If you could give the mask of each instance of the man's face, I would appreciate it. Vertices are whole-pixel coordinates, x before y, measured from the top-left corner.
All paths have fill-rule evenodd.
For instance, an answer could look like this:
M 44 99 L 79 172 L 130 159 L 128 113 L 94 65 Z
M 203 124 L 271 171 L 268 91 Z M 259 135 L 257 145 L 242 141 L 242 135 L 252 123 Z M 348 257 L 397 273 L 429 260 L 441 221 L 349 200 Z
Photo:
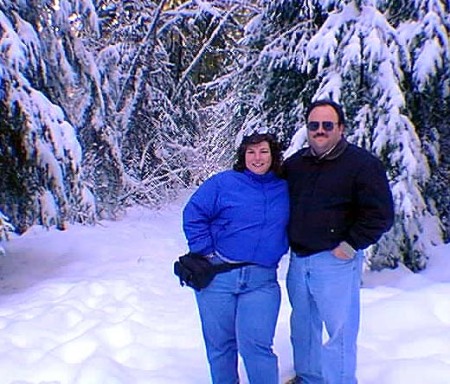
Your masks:
M 309 144 L 317 155 L 322 155 L 337 144 L 341 138 L 344 127 L 342 124 L 338 125 L 338 116 L 335 110 L 331 106 L 326 105 L 315 107 L 310 113 L 308 117 L 308 125 L 319 125 L 318 129 L 313 131 L 308 128 L 307 136 Z M 333 123 L 332 130 L 325 130 L 323 122 L 329 122 Z M 331 128 L 331 123 L 325 123 L 325 125 L 329 125 Z

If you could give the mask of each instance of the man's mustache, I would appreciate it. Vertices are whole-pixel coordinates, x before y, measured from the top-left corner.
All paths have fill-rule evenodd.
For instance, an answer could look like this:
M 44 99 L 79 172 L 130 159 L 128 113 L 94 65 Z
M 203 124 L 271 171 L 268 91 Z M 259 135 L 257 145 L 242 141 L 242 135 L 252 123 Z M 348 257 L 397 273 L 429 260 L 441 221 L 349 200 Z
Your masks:
M 313 137 L 314 138 L 319 137 L 323 137 L 321 136 L 326 137 L 327 137 L 327 134 L 326 134 L 322 132 L 318 132 L 320 133 L 316 133 Z

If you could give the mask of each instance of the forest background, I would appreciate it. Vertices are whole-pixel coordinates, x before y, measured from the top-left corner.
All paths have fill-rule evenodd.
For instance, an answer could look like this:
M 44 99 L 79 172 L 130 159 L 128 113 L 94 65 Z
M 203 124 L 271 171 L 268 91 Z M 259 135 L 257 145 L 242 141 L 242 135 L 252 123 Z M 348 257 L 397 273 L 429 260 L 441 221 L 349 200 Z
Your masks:
M 317 0 L 194 0 L 190 1 L 108 0 L 0 0 L 0 247 L 12 231 L 22 234 L 34 224 L 65 229 L 70 222 L 93 224 L 105 218 L 118 218 L 127 207 L 138 204 L 156 207 L 169 203 L 185 188 L 194 187 L 215 172 L 231 166 L 237 141 L 254 130 L 275 132 L 284 145 L 286 156 L 306 143 L 304 111 L 313 98 L 328 97 L 343 104 L 347 115 L 346 138 L 379 156 L 387 167 L 396 207 L 395 225 L 380 241 L 366 252 L 371 269 L 395 268 L 400 262 L 413 271 L 424 270 L 432 246 L 450 241 L 450 216 L 450 0 L 357 0 L 349 1 Z

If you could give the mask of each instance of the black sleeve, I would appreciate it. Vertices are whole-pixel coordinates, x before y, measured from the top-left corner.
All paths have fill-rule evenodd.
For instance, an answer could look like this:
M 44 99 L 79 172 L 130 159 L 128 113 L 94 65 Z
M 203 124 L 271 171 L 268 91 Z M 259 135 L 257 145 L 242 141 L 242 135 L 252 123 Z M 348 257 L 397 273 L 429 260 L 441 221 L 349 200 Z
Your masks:
M 364 249 L 378 241 L 383 234 L 390 229 L 393 224 L 394 218 L 394 207 L 392 195 L 384 167 L 380 160 L 372 156 L 370 161 L 366 162 L 365 166 L 361 168 L 357 175 L 355 184 L 356 206 L 356 219 L 349 232 L 349 238 L 345 240 L 356 249 Z

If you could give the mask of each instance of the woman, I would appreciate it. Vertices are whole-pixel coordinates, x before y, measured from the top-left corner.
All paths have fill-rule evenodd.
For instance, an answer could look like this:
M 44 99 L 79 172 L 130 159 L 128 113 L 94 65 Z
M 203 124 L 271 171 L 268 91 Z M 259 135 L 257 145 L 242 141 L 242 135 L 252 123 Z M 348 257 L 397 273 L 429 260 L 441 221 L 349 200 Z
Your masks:
M 238 384 L 238 351 L 242 357 L 250 384 L 278 384 L 278 360 L 272 349 L 274 334 L 280 306 L 281 296 L 277 278 L 277 268 L 279 260 L 288 250 L 287 230 L 289 206 L 287 184 L 279 176 L 281 168 L 281 149 L 273 135 L 255 133 L 244 138 L 237 152 L 237 161 L 232 170 L 221 172 L 206 180 L 191 197 L 184 209 L 183 216 L 183 226 L 190 252 L 206 256 L 213 264 L 224 263 L 251 263 L 217 275 L 207 287 L 197 292 L 196 296 L 213 384 Z

